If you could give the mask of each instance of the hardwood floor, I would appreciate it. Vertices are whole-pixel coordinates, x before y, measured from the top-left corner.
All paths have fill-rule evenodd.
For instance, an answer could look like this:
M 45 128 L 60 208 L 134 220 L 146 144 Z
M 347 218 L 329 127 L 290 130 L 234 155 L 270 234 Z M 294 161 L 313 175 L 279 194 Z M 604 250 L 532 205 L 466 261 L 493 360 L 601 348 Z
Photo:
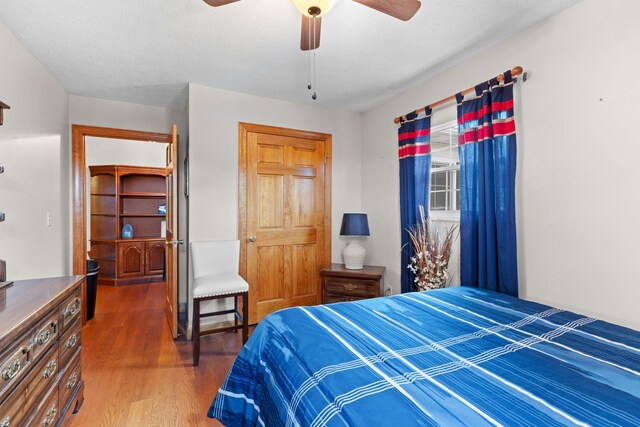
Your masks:
M 191 341 L 173 341 L 169 332 L 164 312 L 164 291 L 162 283 L 115 287 L 99 286 L 96 314 L 83 330 L 83 342 L 82 369 L 85 382 L 84 403 L 79 412 L 73 418 L 71 426 L 221 426 L 217 421 L 205 417 L 209 406 L 241 347 L 241 334 L 228 333 L 206 336 L 201 339 L 200 365 L 196 369 L 192 365 Z

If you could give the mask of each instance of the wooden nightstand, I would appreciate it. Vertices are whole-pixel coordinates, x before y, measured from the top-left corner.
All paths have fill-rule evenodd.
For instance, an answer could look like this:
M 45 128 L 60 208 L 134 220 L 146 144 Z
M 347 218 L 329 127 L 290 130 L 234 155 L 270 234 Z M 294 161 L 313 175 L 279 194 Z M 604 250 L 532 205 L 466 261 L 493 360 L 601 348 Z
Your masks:
M 384 295 L 383 278 L 385 267 L 377 266 L 365 266 L 360 270 L 347 270 L 343 264 L 332 264 L 329 268 L 322 269 L 320 273 L 323 287 L 323 304 L 348 301 L 353 301 L 362 299 L 378 297 Z

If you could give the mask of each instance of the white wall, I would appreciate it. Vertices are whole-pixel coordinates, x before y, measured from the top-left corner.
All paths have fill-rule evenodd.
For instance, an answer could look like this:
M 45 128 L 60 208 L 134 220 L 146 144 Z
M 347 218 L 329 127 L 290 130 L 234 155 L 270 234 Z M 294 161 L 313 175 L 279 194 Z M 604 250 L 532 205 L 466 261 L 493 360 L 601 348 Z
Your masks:
M 2 57 L 0 68 L 0 99 L 12 108 L 5 111 L 4 125 L 0 127 L 0 163 L 5 166 L 5 173 L 0 175 L 0 210 L 6 214 L 6 221 L 0 224 L 0 258 L 7 260 L 7 275 L 10 280 L 52 276 L 61 276 L 69 273 L 70 246 L 67 240 L 69 210 L 67 200 L 70 189 L 63 173 L 68 167 L 68 97 L 66 91 L 8 30 L 4 25 L 0 22 L 0 50 Z M 51 213 L 51 227 L 46 224 L 47 212 Z
M 159 107 L 86 97 L 74 95 L 69 95 L 69 124 L 87 125 L 155 132 L 164 133 L 168 132 L 172 124 L 178 124 L 178 129 L 181 137 L 188 133 L 187 114 L 186 110 L 177 110 Z
M 184 183 L 184 176 L 181 169 L 188 150 L 189 129 L 188 122 L 188 114 L 186 110 L 179 110 L 86 97 L 69 95 L 69 124 L 85 125 L 164 133 L 168 132 L 172 124 L 177 124 L 179 139 L 179 165 L 180 171 L 178 176 L 179 238 L 186 240 L 187 230 L 187 201 L 182 190 Z M 179 246 L 179 302 L 186 302 L 187 277 L 188 273 L 187 262 L 187 245 Z M 91 156 L 101 156 L 99 162 L 107 159 L 102 152 L 105 146 L 100 147 L 100 138 L 94 138 L 90 144 L 93 148 L 93 153 L 87 153 L 86 157 L 90 162 L 97 161 Z M 146 158 L 145 148 L 139 147 L 134 151 L 127 153 L 137 160 Z M 122 141 L 110 139 L 108 143 L 112 154 L 120 151 Z M 130 144 L 140 144 L 138 141 Z M 134 164 L 121 162 L 119 164 Z M 70 233 L 69 239 L 73 238 Z
M 120 140 L 116 139 L 91 137 L 85 137 L 85 157 L 87 166 L 94 165 L 126 165 L 141 166 L 162 167 L 166 167 L 166 143 L 143 141 Z
M 236 93 L 190 84 L 189 93 L 190 157 L 190 240 L 223 239 L 237 239 L 238 173 L 238 122 L 245 122 L 327 133 L 332 134 L 333 159 L 332 164 L 332 260 L 340 263 L 341 251 L 345 243 L 338 235 L 343 212 L 361 210 L 361 114 L 325 109 L 312 106 Z
M 361 115 L 354 113 L 327 109 L 227 91 L 191 84 L 189 93 L 190 157 L 190 230 L 191 240 L 237 238 L 237 222 L 238 190 L 237 185 L 238 163 L 238 122 L 245 122 L 312 131 L 332 134 L 333 161 L 332 166 L 332 220 L 333 224 L 332 245 L 333 260 L 338 261 L 344 244 L 338 234 L 343 212 L 359 211 L 361 206 L 360 190 L 361 186 Z
M 640 257 L 640 230 L 636 213 L 640 208 L 640 169 L 637 165 L 640 149 L 634 130 L 637 119 L 640 86 L 634 83 L 633 70 L 640 68 L 640 26 L 636 23 L 640 12 L 640 2 L 629 0 L 610 2 L 586 0 L 555 16 L 475 56 L 364 114 L 362 135 L 368 149 L 363 151 L 362 206 L 372 222 L 372 235 L 369 248 L 372 263 L 386 265 L 389 270 L 388 281 L 399 291 L 400 235 L 396 126 L 392 122 L 394 117 L 478 83 L 516 65 L 522 65 L 529 73 L 529 81 L 516 87 L 518 128 L 517 217 L 518 224 L 520 291 L 522 297 L 555 305 L 634 327 L 640 328 L 637 305 L 640 300 L 640 288 L 637 284 L 637 261 Z

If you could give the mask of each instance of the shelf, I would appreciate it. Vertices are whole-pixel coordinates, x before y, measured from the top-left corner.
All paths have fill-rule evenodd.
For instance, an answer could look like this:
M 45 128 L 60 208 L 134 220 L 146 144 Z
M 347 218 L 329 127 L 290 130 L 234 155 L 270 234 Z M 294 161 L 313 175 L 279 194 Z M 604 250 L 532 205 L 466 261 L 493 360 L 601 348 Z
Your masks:
M 145 237 L 135 237 L 128 239 L 118 238 L 120 239 L 91 239 L 91 243 L 105 243 L 110 244 L 130 242 L 150 241 L 154 241 L 165 240 L 165 238 L 160 236 L 152 237 L 147 236 Z
M 113 214 L 105 214 L 95 213 L 91 213 L 91 216 L 95 216 L 108 217 L 114 217 L 117 215 Z
M 134 198 L 166 198 L 166 193 L 162 193 L 142 192 L 126 192 L 128 193 L 121 192 L 119 197 Z
M 120 218 L 131 217 L 152 218 L 157 217 L 161 217 L 163 218 L 167 216 L 164 214 L 120 214 Z
M 116 258 L 115 257 L 111 258 L 105 257 L 95 257 L 91 259 L 93 259 L 97 261 L 101 261 L 114 262 L 116 261 Z
M 115 193 L 92 193 L 89 195 L 94 196 L 104 196 L 115 197 Z

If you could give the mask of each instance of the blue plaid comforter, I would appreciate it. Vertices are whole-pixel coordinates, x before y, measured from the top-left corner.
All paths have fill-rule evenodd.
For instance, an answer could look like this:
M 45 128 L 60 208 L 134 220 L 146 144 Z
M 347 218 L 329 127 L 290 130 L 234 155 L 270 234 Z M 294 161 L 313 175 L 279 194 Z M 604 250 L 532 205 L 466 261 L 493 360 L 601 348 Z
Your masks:
M 207 414 L 228 426 L 452 426 L 461 425 L 548 426 L 553 425 L 640 426 L 640 333 L 632 330 L 569 312 L 487 291 L 463 287 L 321 306 L 286 309 L 270 315 L 260 323 L 239 355 Z

